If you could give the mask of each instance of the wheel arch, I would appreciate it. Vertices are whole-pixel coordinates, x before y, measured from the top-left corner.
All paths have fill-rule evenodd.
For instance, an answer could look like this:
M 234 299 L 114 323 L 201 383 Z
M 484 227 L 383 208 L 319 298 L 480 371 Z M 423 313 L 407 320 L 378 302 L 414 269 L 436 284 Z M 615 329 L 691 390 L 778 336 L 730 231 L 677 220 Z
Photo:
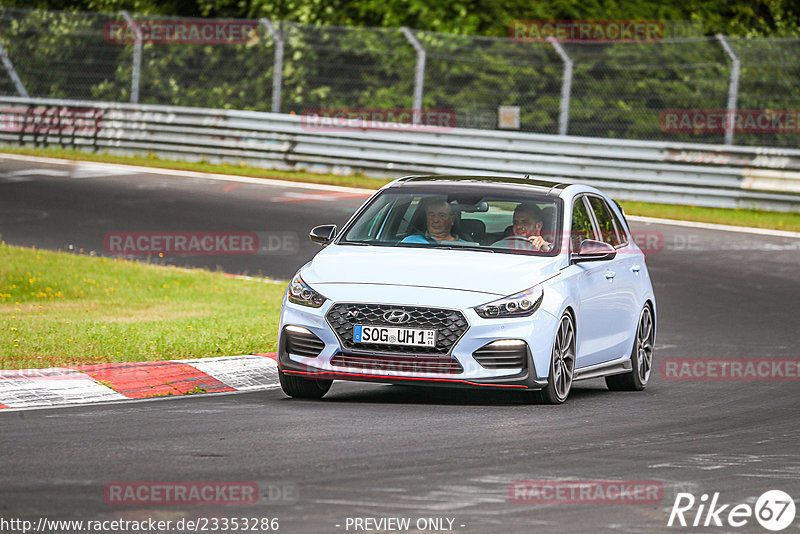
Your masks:
M 563 311 L 559 317 L 559 323 L 560 319 L 565 313 L 570 315 L 572 321 L 574 332 L 573 331 L 574 338 L 575 354 L 576 362 L 577 364 L 578 350 L 578 326 L 577 315 L 572 305 L 573 304 L 568 304 Z
M 568 313 L 571 317 L 573 321 L 573 325 L 577 332 L 577 316 L 571 303 L 565 307 L 565 308 L 561 315 L 565 314 L 563 313 Z
M 653 337 L 654 343 L 657 338 L 658 328 L 657 312 L 654 300 L 652 297 L 648 297 L 645 301 L 644 305 L 649 307 L 652 315 L 653 321 Z

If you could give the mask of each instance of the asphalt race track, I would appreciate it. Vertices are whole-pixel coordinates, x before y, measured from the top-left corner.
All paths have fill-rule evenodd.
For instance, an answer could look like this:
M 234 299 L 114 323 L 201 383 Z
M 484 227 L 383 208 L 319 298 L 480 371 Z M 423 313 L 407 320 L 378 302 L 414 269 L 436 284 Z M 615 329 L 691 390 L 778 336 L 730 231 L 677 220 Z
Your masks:
M 322 402 L 290 400 L 278 388 L 261 392 L 0 413 L 0 516 L 39 519 L 172 519 L 206 517 L 278 517 L 281 532 L 353 532 L 352 518 L 429 518 L 449 518 L 455 532 L 767 532 L 752 516 L 744 527 L 666 527 L 677 492 L 718 495 L 719 504 L 754 504 L 764 491 L 778 489 L 800 499 L 800 384 L 799 379 L 747 381 L 668 381 L 657 364 L 666 358 L 799 358 L 800 340 L 800 239 L 637 223 L 633 228 L 661 236 L 661 244 L 646 257 L 658 300 L 656 364 L 649 389 L 640 393 L 614 393 L 598 380 L 577 383 L 565 406 L 526 406 L 512 392 L 428 391 L 408 387 L 336 383 Z M 304 237 L 314 224 L 343 222 L 365 197 L 318 190 L 118 171 L 91 164 L 57 165 L 0 159 L 0 233 L 8 244 L 104 252 L 104 236 L 111 231 L 245 231 L 296 234 L 294 252 L 245 256 L 164 257 L 158 261 L 287 279 L 318 250 Z M 104 501 L 104 485 L 122 481 L 245 481 L 257 483 L 267 497 L 250 506 L 111 506 Z M 664 497 L 656 503 L 516 503 L 508 493 L 512 482 L 544 480 L 660 481 Z M 798 532 L 799 516 L 785 532 Z M 694 521 L 697 505 L 685 516 Z
M 151 261 L 213 269 L 221 268 L 227 272 L 242 274 L 262 274 L 286 280 L 319 249 L 307 237 L 310 227 L 326 223 L 344 223 L 370 193 L 347 193 L 286 186 L 274 187 L 231 181 L 223 181 L 154 174 L 133 174 L 114 166 L 83 163 L 72 165 L 47 165 L 5 160 L 0 157 L 0 230 L 6 243 L 106 254 L 105 234 L 129 232 L 242 232 L 265 233 L 268 246 L 270 234 L 279 238 L 279 244 L 261 254 L 247 255 L 209 254 L 198 256 L 180 256 L 150 257 Z

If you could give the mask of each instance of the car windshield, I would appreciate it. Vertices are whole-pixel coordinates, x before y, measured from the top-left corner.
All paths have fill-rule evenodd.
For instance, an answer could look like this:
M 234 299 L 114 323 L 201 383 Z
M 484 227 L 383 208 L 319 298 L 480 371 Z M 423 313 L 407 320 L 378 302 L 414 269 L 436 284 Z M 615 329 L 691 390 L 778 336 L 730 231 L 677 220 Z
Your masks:
M 552 256 L 558 253 L 559 240 L 555 238 L 561 220 L 562 204 L 559 198 L 536 193 L 522 194 L 518 189 L 493 191 L 473 189 L 458 194 L 441 187 L 413 188 L 399 187 L 385 190 L 375 198 L 346 229 L 338 243 L 399 247 L 426 247 L 476 250 L 491 252 Z

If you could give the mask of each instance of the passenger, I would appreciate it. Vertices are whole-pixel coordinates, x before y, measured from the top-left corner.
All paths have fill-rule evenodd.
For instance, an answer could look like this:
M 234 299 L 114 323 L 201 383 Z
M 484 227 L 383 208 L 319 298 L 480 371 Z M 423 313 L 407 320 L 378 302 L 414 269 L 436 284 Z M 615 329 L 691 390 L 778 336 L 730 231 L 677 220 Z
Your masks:
M 457 237 L 453 236 L 451 232 L 456 220 L 456 215 L 450 204 L 448 204 L 444 198 L 434 198 L 427 202 L 425 207 L 426 221 L 426 232 L 422 234 L 411 235 L 403 239 L 400 243 L 426 243 L 435 244 L 445 241 L 464 241 Z
M 551 246 L 541 235 L 541 231 L 543 224 L 543 215 L 541 210 L 536 204 L 529 202 L 523 202 L 516 207 L 513 216 L 512 234 L 496 242 L 491 246 L 495 246 L 516 249 L 534 250 L 547 253 L 551 251 Z M 517 246 L 520 242 L 524 243 L 523 246 Z

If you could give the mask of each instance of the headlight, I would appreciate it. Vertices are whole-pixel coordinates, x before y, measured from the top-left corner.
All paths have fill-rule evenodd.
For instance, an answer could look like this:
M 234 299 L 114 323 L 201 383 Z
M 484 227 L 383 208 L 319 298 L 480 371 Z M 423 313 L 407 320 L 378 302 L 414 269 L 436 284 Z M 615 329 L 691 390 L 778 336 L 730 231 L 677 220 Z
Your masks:
M 543 296 L 543 290 L 539 285 L 519 293 L 499 299 L 483 305 L 478 306 L 474 308 L 477 314 L 483 318 L 495 318 L 518 317 L 529 316 L 534 313 L 541 303 Z
M 290 283 L 288 293 L 288 300 L 293 303 L 316 308 L 321 307 L 327 299 L 322 295 L 311 288 L 305 283 L 298 272 L 294 277 Z

